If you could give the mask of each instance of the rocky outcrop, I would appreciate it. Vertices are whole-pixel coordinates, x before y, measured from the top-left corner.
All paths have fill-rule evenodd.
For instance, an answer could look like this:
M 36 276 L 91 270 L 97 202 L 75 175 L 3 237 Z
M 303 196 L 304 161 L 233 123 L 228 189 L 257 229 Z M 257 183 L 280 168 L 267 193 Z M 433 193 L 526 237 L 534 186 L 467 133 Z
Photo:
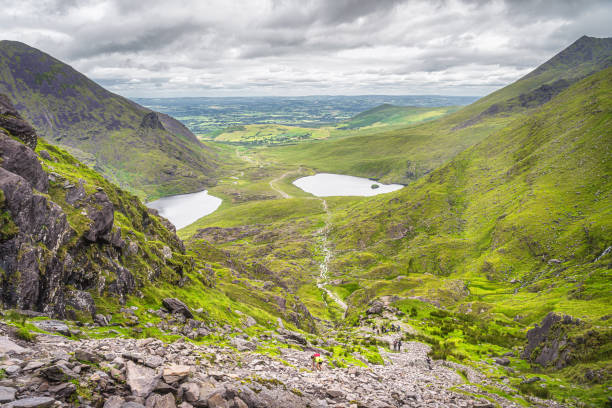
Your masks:
M 140 125 L 141 128 L 148 129 L 152 129 L 165 130 L 163 125 L 160 120 L 157 113 L 155 112 L 150 112 L 146 114 L 145 114 Z
M 0 115 L 2 118 L 2 128 L 21 140 L 22 142 L 32 150 L 36 148 L 37 142 L 37 136 L 33 127 L 23 119 L 17 110 L 6 95 L 0 94 Z
M 553 366 L 557 368 L 561 368 L 566 366 L 571 362 L 572 358 L 571 352 L 572 348 L 567 346 L 571 340 L 567 336 L 568 330 L 580 324 L 580 320 L 567 315 L 560 315 L 553 312 L 549 312 L 538 326 L 538 324 L 527 332 L 527 344 L 522 352 L 521 357 L 543 366 Z
M 160 219 L 155 219 L 138 200 L 108 183 L 97 185 L 99 178 L 84 169 L 82 174 L 90 181 L 82 179 L 74 180 L 74 175 L 59 167 L 48 173 L 43 169 L 39 158 L 31 148 L 38 143 L 36 135 L 26 126 L 5 97 L 0 99 L 0 113 L 0 272 L 0 301 L 3 307 L 38 311 L 55 316 L 77 318 L 95 316 L 96 309 L 91 292 L 96 291 L 98 295 L 109 294 L 123 302 L 128 294 L 134 293 L 139 282 L 125 265 L 134 265 L 134 257 L 148 257 L 144 263 L 152 270 L 146 279 L 155 279 L 165 267 L 168 275 L 182 278 L 184 262 L 170 259 L 174 252 L 184 253 L 184 246 L 175 233 L 164 228 Z M 164 250 L 169 253 L 169 258 L 158 252 L 154 258 L 139 251 L 127 251 L 128 245 L 122 237 L 122 231 L 115 223 L 115 210 L 131 221 L 130 227 L 148 239 L 164 243 Z M 60 158 L 77 173 L 85 167 L 63 152 L 53 150 L 53 156 L 48 151 L 43 155 L 47 168 L 53 169 Z M 7 133 L 2 129 L 13 129 L 15 133 Z

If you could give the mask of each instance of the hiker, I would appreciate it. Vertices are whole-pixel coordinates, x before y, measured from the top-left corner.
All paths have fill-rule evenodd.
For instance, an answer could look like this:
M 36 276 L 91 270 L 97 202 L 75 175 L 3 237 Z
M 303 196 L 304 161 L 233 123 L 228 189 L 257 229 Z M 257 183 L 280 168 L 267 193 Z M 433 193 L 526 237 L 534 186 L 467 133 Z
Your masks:
M 398 338 L 397 341 L 397 351 L 400 352 L 401 352 L 402 341 L 401 338 Z
M 323 360 L 320 354 L 318 353 L 316 353 L 311 356 L 312 364 L 312 370 L 315 371 L 321 371 L 322 369 L 322 364 Z

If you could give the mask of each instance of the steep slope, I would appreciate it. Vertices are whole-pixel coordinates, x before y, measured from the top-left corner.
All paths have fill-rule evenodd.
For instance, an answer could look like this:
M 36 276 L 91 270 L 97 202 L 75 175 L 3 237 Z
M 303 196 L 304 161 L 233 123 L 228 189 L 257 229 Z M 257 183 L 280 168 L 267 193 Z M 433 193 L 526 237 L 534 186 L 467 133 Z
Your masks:
M 594 317 L 601 316 L 609 311 L 609 294 L 602 290 L 610 255 L 597 259 L 611 245 L 612 217 L 612 150 L 612 68 L 608 68 L 576 84 L 526 118 L 517 120 L 461 154 L 446 165 L 405 189 L 345 208 L 339 206 L 334 212 L 332 236 L 336 244 L 335 272 L 370 280 L 395 278 L 399 276 L 410 281 L 423 279 L 422 284 L 411 288 L 412 292 L 437 298 L 440 302 L 449 304 L 475 298 L 512 317 L 519 314 L 532 323 L 551 309 Z M 457 278 L 463 280 L 455 297 L 445 295 L 441 287 Z M 373 262 L 366 266 L 359 262 L 360 253 L 374 255 Z M 392 282 L 379 286 L 381 292 L 398 293 Z M 563 278 L 566 284 L 557 284 Z
M 179 122 L 167 115 L 156 113 L 122 97 L 109 92 L 62 62 L 38 50 L 21 43 L 12 41 L 1 41 L 0 46 L 0 92 L 8 95 L 25 118 L 32 123 L 40 135 L 52 142 L 66 148 L 80 159 L 123 187 L 128 189 L 142 197 L 152 198 L 168 194 L 193 191 L 214 183 L 215 155 L 210 149 L 200 143 L 194 135 Z
M 290 165 L 295 163 L 321 171 L 349 174 L 379 179 L 383 182 L 409 183 L 438 167 L 460 152 L 482 140 L 495 131 L 502 128 L 518 117 L 528 114 L 581 78 L 609 66 L 612 62 L 612 38 L 601 38 L 583 37 L 526 76 L 458 111 L 433 122 L 366 136 L 357 136 L 334 140 L 305 142 L 297 146 L 277 147 L 262 151 L 263 161 L 270 160 Z

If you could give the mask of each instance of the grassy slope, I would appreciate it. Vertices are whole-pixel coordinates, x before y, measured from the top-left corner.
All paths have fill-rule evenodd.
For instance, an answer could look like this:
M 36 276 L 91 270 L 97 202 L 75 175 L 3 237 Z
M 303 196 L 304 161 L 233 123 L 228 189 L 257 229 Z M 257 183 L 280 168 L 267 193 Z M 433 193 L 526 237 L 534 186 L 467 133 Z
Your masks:
M 107 91 L 67 65 L 40 51 L 17 42 L 1 41 L 0 46 L 0 91 L 9 95 L 22 115 L 34 125 L 39 133 L 48 140 L 65 148 L 110 179 L 140 196 L 151 198 L 174 193 L 193 191 L 214 183 L 212 177 L 215 164 L 214 152 L 207 147 L 199 143 L 195 136 L 175 120 L 165 115 L 159 115 L 165 129 L 142 126 L 143 117 L 150 111 L 126 99 Z
M 612 39 L 602 39 L 583 37 L 522 79 L 454 113 L 432 122 L 378 133 L 339 139 L 322 141 L 309 141 L 296 146 L 273 147 L 262 151 L 261 156 L 281 163 L 302 165 L 321 171 L 342 173 L 379 179 L 383 182 L 408 183 L 440 166 L 460 152 L 482 140 L 495 131 L 502 128 L 521 115 L 527 115 L 561 88 L 554 91 L 542 91 L 542 86 L 561 80 L 565 80 L 565 86 L 598 70 L 609 66 L 612 60 Z M 521 95 L 528 101 L 522 101 Z
M 346 207 L 335 207 L 333 238 L 336 245 L 336 260 L 332 271 L 339 276 L 355 278 L 363 288 L 348 299 L 359 305 L 371 296 L 384 294 L 421 295 L 437 299 L 449 305 L 468 302 L 479 302 L 510 317 L 521 315 L 525 322 L 535 322 L 552 309 L 591 319 L 610 313 L 609 257 L 594 263 L 594 259 L 612 244 L 612 196 L 612 164 L 610 147 L 612 143 L 612 69 L 607 69 L 578 83 L 525 119 L 519 119 L 458 156 L 448 164 L 405 189 Z

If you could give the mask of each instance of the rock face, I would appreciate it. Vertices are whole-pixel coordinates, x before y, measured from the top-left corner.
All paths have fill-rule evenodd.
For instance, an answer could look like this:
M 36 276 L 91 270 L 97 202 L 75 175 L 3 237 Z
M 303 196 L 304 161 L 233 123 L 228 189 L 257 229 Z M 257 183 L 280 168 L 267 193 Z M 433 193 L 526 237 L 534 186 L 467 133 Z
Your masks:
M 135 197 L 128 195 L 109 183 L 103 183 L 86 171 L 81 179 L 75 180 L 73 172 L 62 167 L 52 171 L 59 159 L 78 173 L 84 166 L 67 154 L 52 150 L 47 151 L 39 157 L 32 149 L 39 143 L 36 134 L 19 115 L 6 97 L 0 95 L 0 272 L 0 303 L 2 307 L 37 311 L 62 318 L 66 316 L 73 318 L 95 316 L 96 309 L 91 292 L 95 290 L 99 295 L 108 294 L 124 301 L 127 295 L 134 292 L 138 283 L 131 271 L 123 265 L 134 264 L 131 257 L 147 258 L 144 263 L 154 271 L 146 279 L 155 279 L 164 267 L 177 276 L 177 282 L 182 276 L 182 266 L 174 264 L 170 267 L 160 253 L 154 258 L 142 252 L 129 253 L 120 226 L 115 225 L 115 211 L 121 212 L 123 216 L 131 221 L 131 228 L 157 241 L 162 241 L 171 255 L 175 252 L 185 253 L 184 247 L 175 233 L 164 228 Z M 49 174 L 41 164 L 41 158 L 44 158 Z M 191 313 L 185 308 L 183 314 L 187 316 Z
M 527 333 L 527 344 L 522 352 L 521 357 L 544 366 L 553 365 L 557 368 L 561 368 L 566 366 L 572 361 L 572 347 L 567 347 L 571 342 L 567 335 L 568 329 L 580 324 L 580 320 L 564 314 L 564 316 L 551 312 L 543 320 L 540 324 L 531 329 Z
M 31 125 L 23 119 L 6 95 L 0 94 L 0 114 L 3 119 L 3 125 L 2 127 L 12 134 L 20 138 L 24 144 L 32 150 L 36 148 L 37 142 L 37 136 L 35 131 Z

